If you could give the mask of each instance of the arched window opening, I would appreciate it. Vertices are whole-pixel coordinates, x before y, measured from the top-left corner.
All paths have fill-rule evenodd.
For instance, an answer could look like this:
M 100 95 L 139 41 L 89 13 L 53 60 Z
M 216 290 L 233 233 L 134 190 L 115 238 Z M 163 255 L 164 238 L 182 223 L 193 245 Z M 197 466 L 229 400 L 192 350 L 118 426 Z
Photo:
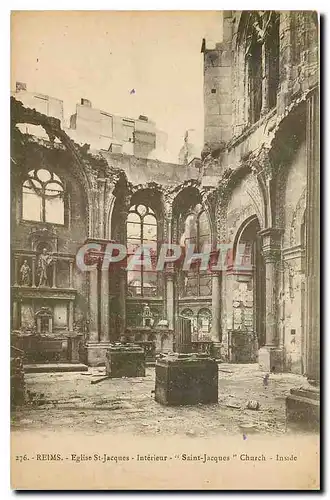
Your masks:
M 208 338 L 211 331 L 212 321 L 212 315 L 209 309 L 205 308 L 199 310 L 197 317 L 197 321 L 198 331 L 199 340 L 203 340 L 204 338 Z
M 249 34 L 248 50 L 246 55 L 248 64 L 248 90 L 250 98 L 250 110 L 249 108 L 250 123 L 252 124 L 258 121 L 261 115 L 262 103 L 262 44 L 258 38 L 254 30 L 251 30 Z
M 268 67 L 268 104 L 269 110 L 276 106 L 277 100 L 277 96 L 279 81 L 279 47 L 280 43 L 279 32 L 279 14 L 274 13 L 270 13 L 269 27 L 267 31 L 266 38 L 266 67 Z
M 197 332 L 197 322 L 193 312 L 190 308 L 186 308 L 181 311 L 180 316 L 186 319 L 188 319 L 190 320 L 191 330 L 192 335 Z M 194 340 L 193 338 L 192 336 L 192 340 Z
M 44 222 L 64 225 L 64 186 L 61 180 L 56 174 L 45 169 L 36 169 L 30 171 L 27 178 L 24 182 L 22 188 L 22 218 L 29 221 Z
M 280 38 L 279 34 L 280 20 L 280 15 L 273 11 L 265 11 L 263 12 L 253 11 L 244 16 L 242 23 L 241 34 L 238 38 L 239 43 L 245 38 L 245 54 L 247 69 L 247 89 L 249 100 L 249 120 L 250 124 L 256 123 L 264 113 L 276 106 L 279 81 L 279 54 Z
M 257 344 L 260 349 L 265 343 L 265 293 L 266 288 L 265 279 L 265 271 L 261 240 L 259 233 L 260 229 L 260 225 L 257 217 L 251 217 L 243 226 L 235 242 L 234 251 L 237 252 L 237 245 L 244 245 L 243 265 L 237 268 L 237 277 L 240 277 L 236 284 L 235 298 L 233 306 L 233 311 L 232 326 L 233 330 L 239 330 L 245 332 L 255 332 Z
M 210 226 L 207 214 L 201 204 L 196 204 L 196 206 L 187 213 L 181 216 L 179 224 L 181 231 L 180 244 L 185 247 L 189 245 L 193 245 L 195 253 L 201 253 L 205 245 L 209 244 L 211 239 L 210 232 Z M 182 271 L 181 276 L 181 287 L 180 294 L 182 297 L 199 296 L 209 296 L 212 292 L 211 285 L 211 277 L 207 271 L 203 271 L 199 269 L 200 265 L 196 264 L 187 271 Z
M 155 269 L 157 260 L 157 220 L 154 211 L 146 205 L 142 204 L 132 205 L 129 211 L 126 224 L 127 240 L 127 251 L 130 258 L 142 245 L 147 246 L 150 250 L 152 269 Z M 134 270 L 128 270 L 128 290 L 130 295 L 134 297 L 150 297 L 157 296 L 158 292 L 158 281 L 157 272 L 145 268 L 148 266 L 136 265 Z

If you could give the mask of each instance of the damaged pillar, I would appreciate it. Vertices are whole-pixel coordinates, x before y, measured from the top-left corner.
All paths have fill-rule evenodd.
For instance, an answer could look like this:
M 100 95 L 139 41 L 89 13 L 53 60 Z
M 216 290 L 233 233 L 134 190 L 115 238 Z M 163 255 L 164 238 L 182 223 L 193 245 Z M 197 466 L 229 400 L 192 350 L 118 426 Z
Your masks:
M 319 134 L 318 111 L 318 96 L 316 91 L 307 99 L 307 199 L 306 218 L 307 234 L 306 257 L 306 268 L 307 274 L 306 279 L 307 323 L 307 377 L 311 384 L 315 385 L 319 385 L 320 379 L 320 178 L 319 155 Z
M 100 275 L 101 280 L 100 295 L 100 309 L 101 313 L 100 316 L 101 322 L 100 320 L 101 326 L 100 324 L 101 330 L 101 342 L 109 342 L 109 269 L 101 270 Z
M 101 285 L 99 282 L 100 274 L 99 270 L 96 268 L 89 272 L 89 321 L 90 319 L 89 328 L 89 340 L 86 347 L 87 349 L 87 362 L 89 366 L 96 366 L 105 364 L 106 349 L 101 341 L 101 336 L 100 321 L 101 317 L 100 310 L 100 301 L 101 297 L 100 295 Z
M 126 291 L 127 271 L 124 269 L 120 269 L 119 272 L 119 306 L 120 326 L 120 330 L 119 332 L 122 336 L 125 332 L 126 328 Z
M 259 234 L 262 238 L 262 247 L 265 264 L 265 279 L 266 283 L 265 290 L 265 309 L 266 315 L 265 319 L 266 331 L 266 344 L 259 351 L 259 367 L 264 371 L 280 372 L 283 371 L 283 350 L 278 344 L 278 327 L 277 300 L 278 278 L 279 267 L 281 255 L 280 246 L 280 239 L 281 231 L 276 228 L 268 228 L 259 232 Z
M 175 329 L 174 328 L 174 314 L 175 310 L 174 305 L 174 270 L 172 269 L 167 269 L 166 272 L 166 314 L 168 322 L 168 328 L 171 330 Z
M 92 342 L 99 342 L 98 323 L 98 270 L 94 269 L 89 272 L 89 330 L 90 328 L 89 341 Z
M 214 271 L 212 275 L 212 326 L 211 333 L 213 344 L 213 355 L 216 357 L 220 357 L 221 351 L 221 288 L 221 271 Z

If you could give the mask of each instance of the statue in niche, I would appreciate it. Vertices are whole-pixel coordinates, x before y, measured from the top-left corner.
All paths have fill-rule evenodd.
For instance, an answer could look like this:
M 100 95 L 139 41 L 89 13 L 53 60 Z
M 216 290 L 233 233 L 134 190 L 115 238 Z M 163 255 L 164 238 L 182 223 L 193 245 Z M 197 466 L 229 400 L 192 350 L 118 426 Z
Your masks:
M 148 304 L 144 304 L 142 319 L 143 327 L 152 327 L 154 323 L 153 315 Z
M 53 260 L 46 248 L 43 248 L 42 253 L 39 258 L 38 264 L 39 282 L 39 287 L 42 286 L 49 286 L 48 279 L 48 271 L 49 267 L 53 261 Z
M 20 281 L 21 285 L 25 286 L 29 286 L 30 284 L 31 270 L 26 259 L 20 269 Z

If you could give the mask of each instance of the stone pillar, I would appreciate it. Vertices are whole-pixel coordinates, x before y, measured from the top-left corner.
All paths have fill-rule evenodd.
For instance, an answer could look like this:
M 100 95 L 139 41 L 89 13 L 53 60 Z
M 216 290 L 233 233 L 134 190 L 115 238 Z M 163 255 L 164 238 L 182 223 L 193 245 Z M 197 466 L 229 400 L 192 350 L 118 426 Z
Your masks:
M 14 284 L 15 286 L 19 285 L 19 279 L 18 258 L 16 255 L 14 258 Z
M 73 331 L 74 312 L 74 305 L 73 300 L 70 300 L 69 302 L 68 319 L 68 327 L 69 331 Z
M 109 342 L 109 283 L 109 270 L 107 269 L 101 271 L 101 286 L 100 301 L 101 323 L 100 327 L 101 329 L 101 342 Z
M 103 239 L 105 236 L 105 215 L 104 210 L 105 202 L 104 204 L 105 199 L 105 195 L 106 179 L 104 178 L 98 178 L 97 180 L 99 197 L 98 204 L 99 211 L 98 214 L 98 236 Z
M 69 263 L 69 288 L 73 288 L 73 260 L 70 260 Z
M 56 269 L 57 261 L 55 260 L 53 260 L 52 275 L 52 288 L 56 288 L 57 285 L 56 280 Z
M 306 326 L 307 344 L 307 379 L 314 385 L 318 385 L 320 380 L 320 176 L 319 153 L 319 129 L 318 106 L 318 95 L 315 91 L 307 100 L 307 132 L 306 136 L 307 148 L 307 186 L 306 231 L 307 236 L 306 249 L 306 302 L 307 322 Z
M 120 329 L 119 334 L 124 334 L 126 329 L 126 286 L 127 274 L 126 270 L 120 268 L 119 273 L 119 303 L 120 325 Z
M 174 328 L 174 311 L 175 313 L 174 304 L 174 271 L 168 269 L 166 273 L 166 315 L 167 317 L 169 330 L 173 330 Z
M 100 366 L 105 365 L 107 351 L 109 347 L 109 271 L 100 271 L 96 269 L 89 272 L 89 284 L 90 282 L 89 299 L 90 331 L 89 340 L 86 346 L 87 350 L 87 361 L 89 366 Z
M 97 268 L 89 272 L 89 303 L 90 333 L 89 340 L 92 342 L 99 342 L 98 313 L 98 302 L 99 298 L 98 293 L 98 273 Z
M 216 357 L 220 357 L 221 353 L 221 281 L 222 277 L 221 272 L 213 272 L 212 277 L 212 325 L 211 334 L 213 342 L 213 353 Z
M 53 333 L 53 319 L 51 316 L 49 319 L 49 332 L 50 334 Z
M 36 285 L 36 256 L 33 256 L 32 259 L 32 287 L 35 287 Z
M 12 313 L 12 328 L 15 330 L 19 329 L 19 312 L 18 307 L 19 305 L 17 300 L 13 300 Z
M 259 350 L 259 365 L 262 370 L 267 371 L 274 371 L 276 372 L 283 371 L 283 351 L 278 344 L 278 306 L 277 302 L 278 278 L 279 268 L 281 255 L 280 246 L 280 240 L 281 230 L 274 228 L 269 228 L 259 232 L 262 239 L 262 247 L 265 265 L 265 308 L 266 316 L 265 320 L 266 332 L 266 345 Z

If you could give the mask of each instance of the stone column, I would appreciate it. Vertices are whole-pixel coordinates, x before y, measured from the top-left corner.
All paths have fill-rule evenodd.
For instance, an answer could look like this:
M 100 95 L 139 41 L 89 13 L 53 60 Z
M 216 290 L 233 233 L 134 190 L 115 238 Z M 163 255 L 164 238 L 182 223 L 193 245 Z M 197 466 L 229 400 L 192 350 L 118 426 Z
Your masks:
M 69 302 L 68 319 L 68 327 L 69 331 L 73 331 L 74 312 L 74 305 L 73 300 L 70 300 Z
M 73 260 L 70 260 L 69 263 L 69 288 L 73 288 Z
M 307 322 L 306 326 L 307 346 L 307 379 L 314 385 L 318 385 L 320 380 L 320 176 L 319 153 L 319 128 L 318 105 L 318 93 L 314 92 L 307 100 L 307 132 L 306 136 L 307 150 L 307 186 L 306 231 L 307 236 L 306 249 L 306 302 Z
M 262 370 L 279 372 L 283 370 L 283 353 L 278 344 L 278 307 L 277 298 L 279 265 L 281 256 L 280 245 L 280 240 L 281 230 L 274 228 L 267 228 L 259 233 L 262 238 L 262 247 L 265 265 L 265 308 L 266 316 L 265 320 L 266 330 L 266 345 L 259 350 L 259 365 Z
M 14 258 L 14 284 L 15 286 L 19 285 L 19 279 L 18 258 L 16 255 Z
M 51 316 L 49 319 L 49 333 L 53 333 L 53 319 Z
M 36 285 L 36 256 L 33 256 L 32 259 L 32 287 L 35 287 Z
M 174 302 L 174 270 L 172 269 L 167 269 L 166 272 L 166 314 L 168 322 L 168 326 L 170 330 L 174 330 L 174 315 L 175 311 Z
M 100 328 L 101 326 L 101 342 L 109 342 L 109 299 L 110 301 L 109 294 L 109 270 L 101 270 L 101 284 L 100 301 L 101 323 Z
M 176 306 L 174 288 L 174 268 L 173 264 L 167 263 L 165 268 L 162 272 L 165 277 L 166 295 L 165 293 L 166 298 L 165 305 L 165 313 L 168 323 L 168 328 L 173 331 L 175 327 Z M 172 210 L 173 200 L 171 196 L 168 196 L 164 201 L 164 208 L 165 212 L 164 223 L 164 232 L 165 240 L 168 245 L 171 245 L 174 240 L 175 242 L 175 230 L 173 226 L 173 217 Z
M 52 273 L 52 288 L 56 288 L 57 284 L 56 283 L 56 268 L 57 262 L 54 258 L 53 262 Z
M 19 312 L 18 307 L 19 305 L 17 300 L 13 300 L 12 313 L 12 328 L 15 330 L 19 329 Z
M 105 236 L 105 215 L 104 211 L 105 201 L 105 193 L 106 179 L 104 178 L 98 178 L 97 180 L 99 197 L 98 204 L 99 211 L 98 212 L 98 234 L 99 238 L 104 238 Z
M 90 336 L 89 335 L 90 342 L 99 342 L 98 312 L 98 303 L 99 299 L 98 292 L 98 271 L 99 270 L 95 269 L 89 272 L 89 302 Z
M 212 277 L 212 329 L 211 331 L 212 335 L 212 339 L 216 342 L 221 342 L 221 272 L 213 272 Z
M 126 329 L 126 288 L 127 274 L 126 270 L 120 268 L 119 273 L 119 303 L 120 325 L 120 330 L 119 335 L 124 334 Z
M 219 271 L 217 272 L 213 272 L 212 277 L 212 325 L 211 334 L 213 342 L 213 355 L 218 358 L 220 358 L 221 352 L 221 285 L 222 275 Z

